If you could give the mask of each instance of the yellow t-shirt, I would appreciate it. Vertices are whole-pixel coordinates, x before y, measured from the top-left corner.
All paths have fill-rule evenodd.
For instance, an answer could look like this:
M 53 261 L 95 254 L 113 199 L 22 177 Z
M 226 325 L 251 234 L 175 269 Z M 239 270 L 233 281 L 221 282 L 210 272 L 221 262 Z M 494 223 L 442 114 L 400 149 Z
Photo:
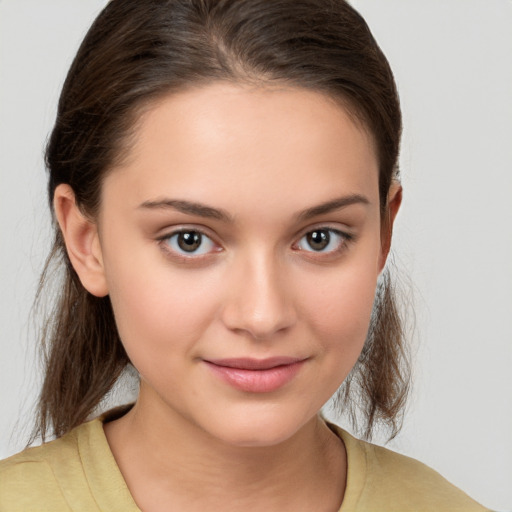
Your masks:
M 129 491 L 110 449 L 104 433 L 102 417 L 79 426 L 63 437 L 39 447 L 30 448 L 19 454 L 0 462 L 0 512 L 140 512 Z M 415 460 L 357 439 L 338 427 L 330 426 L 344 442 L 348 457 L 348 474 L 344 500 L 339 512 L 483 512 L 487 509 L 481 506 L 430 468 Z

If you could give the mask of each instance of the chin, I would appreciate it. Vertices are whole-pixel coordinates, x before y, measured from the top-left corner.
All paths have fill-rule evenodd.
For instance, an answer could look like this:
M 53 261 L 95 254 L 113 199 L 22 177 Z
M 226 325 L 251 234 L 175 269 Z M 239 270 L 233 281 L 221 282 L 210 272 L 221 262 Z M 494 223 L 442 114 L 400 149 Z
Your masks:
M 284 443 L 294 437 L 301 429 L 306 424 L 317 416 L 316 415 L 311 418 L 295 418 L 284 415 L 284 411 L 280 411 L 278 418 L 274 415 L 247 415 L 223 422 L 215 425 L 210 424 L 209 433 L 225 444 L 235 447 L 246 447 L 261 448 L 275 446 Z

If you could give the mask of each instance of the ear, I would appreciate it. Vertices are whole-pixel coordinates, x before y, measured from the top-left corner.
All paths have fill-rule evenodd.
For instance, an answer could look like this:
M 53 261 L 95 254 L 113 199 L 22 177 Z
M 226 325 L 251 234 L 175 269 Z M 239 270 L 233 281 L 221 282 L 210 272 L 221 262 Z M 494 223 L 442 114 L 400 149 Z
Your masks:
M 390 187 L 388 194 L 386 207 L 382 221 L 381 236 L 381 252 L 379 264 L 379 272 L 383 269 L 387 259 L 390 250 L 391 244 L 393 225 L 402 201 L 402 185 L 397 181 L 393 181 Z
M 83 286 L 92 294 L 98 297 L 102 297 L 108 294 L 108 290 L 105 277 L 101 248 L 98 234 L 97 225 L 84 215 L 77 206 L 74 193 L 70 185 L 62 184 L 56 187 L 54 195 L 54 209 L 65 243 L 67 252 L 72 265 L 76 272 Z

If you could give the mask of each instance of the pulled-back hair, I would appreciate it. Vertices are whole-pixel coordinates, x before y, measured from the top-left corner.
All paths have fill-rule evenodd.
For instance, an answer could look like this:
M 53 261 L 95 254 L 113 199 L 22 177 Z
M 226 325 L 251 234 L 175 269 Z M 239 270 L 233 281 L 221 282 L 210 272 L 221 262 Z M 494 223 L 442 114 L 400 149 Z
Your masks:
M 163 96 L 195 86 L 221 81 L 269 86 L 274 84 L 305 88 L 325 94 L 338 101 L 372 136 L 378 157 L 380 205 L 383 218 L 386 211 L 388 190 L 397 173 L 397 162 L 401 132 L 401 116 L 397 92 L 390 67 L 362 17 L 343 0 L 112 0 L 98 16 L 81 45 L 69 71 L 60 97 L 56 122 L 47 147 L 46 162 L 49 173 L 48 195 L 51 205 L 56 187 L 64 183 L 73 188 L 78 206 L 85 215 L 94 220 L 101 202 L 101 186 L 106 174 L 128 154 L 142 112 Z M 117 331 L 109 298 L 92 296 L 82 285 L 68 258 L 61 233 L 54 218 L 55 238 L 38 293 L 41 298 L 51 265 L 63 265 L 65 274 L 56 305 L 43 330 L 43 349 L 46 371 L 39 404 L 36 434 L 61 436 L 87 419 L 110 390 L 129 363 Z M 385 275 L 378 288 L 369 334 L 359 361 L 347 379 L 339 396 L 342 408 L 349 413 L 360 407 L 367 438 L 376 423 L 382 421 L 396 434 L 408 384 L 403 335 L 389 280 Z

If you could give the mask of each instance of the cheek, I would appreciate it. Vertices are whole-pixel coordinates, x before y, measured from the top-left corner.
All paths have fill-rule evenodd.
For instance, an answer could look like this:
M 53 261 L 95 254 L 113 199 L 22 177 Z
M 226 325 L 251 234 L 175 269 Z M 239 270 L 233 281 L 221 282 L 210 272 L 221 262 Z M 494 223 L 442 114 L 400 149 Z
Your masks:
M 208 280 L 189 273 L 172 270 L 164 264 L 141 265 L 134 267 L 145 270 L 137 272 L 120 262 L 115 271 L 109 274 L 109 290 L 118 329 L 121 339 L 130 359 L 141 374 L 145 374 L 145 368 L 158 367 L 158 361 L 171 365 L 174 355 L 193 352 L 195 344 L 214 317 L 217 309 L 215 296 L 208 285 Z
M 375 294 L 376 284 L 378 275 L 367 266 L 356 267 L 352 266 L 346 270 L 331 274 L 326 273 L 321 279 L 317 279 L 314 285 L 303 291 L 304 298 L 302 315 L 309 318 L 309 324 L 322 348 L 322 353 L 331 360 L 333 367 L 343 368 L 347 375 L 359 356 L 365 341 L 369 325 Z

